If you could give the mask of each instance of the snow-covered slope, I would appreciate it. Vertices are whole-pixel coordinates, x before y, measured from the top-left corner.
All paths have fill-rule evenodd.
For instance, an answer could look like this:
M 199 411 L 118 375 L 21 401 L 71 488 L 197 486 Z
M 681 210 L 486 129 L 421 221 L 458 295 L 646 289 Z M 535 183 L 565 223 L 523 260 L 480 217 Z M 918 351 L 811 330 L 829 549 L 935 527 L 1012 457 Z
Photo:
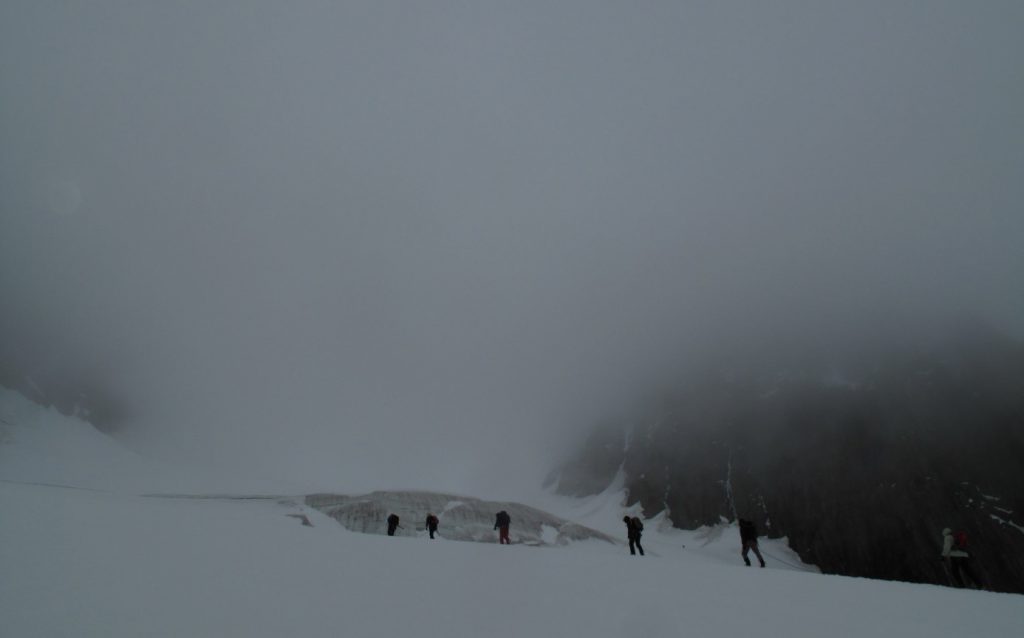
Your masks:
M 16 392 L 0 386 L 0 480 L 71 486 L 87 489 L 138 494 L 156 492 L 179 493 L 210 492 L 225 493 L 269 493 L 292 492 L 291 486 L 283 486 L 278 482 L 225 475 L 203 468 L 184 468 L 163 463 L 136 454 L 99 432 L 89 423 L 63 415 L 54 408 L 42 408 Z
M 100 446 L 124 484 L 100 468 L 80 475 L 119 489 L 74 489 L 36 484 L 60 474 L 59 454 L 45 451 L 61 442 L 24 424 L 4 427 L 0 459 L 0 636 L 401 636 L 684 636 L 784 635 L 789 636 L 1016 636 L 1024 611 L 1024 597 L 908 584 L 824 576 L 776 560 L 793 558 L 781 547 L 767 543 L 769 569 L 744 568 L 738 559 L 735 529 L 715 528 L 694 532 L 660 530 L 657 519 L 647 522 L 649 556 L 631 558 L 621 543 L 581 542 L 559 547 L 506 546 L 351 532 L 297 497 L 235 498 L 153 497 L 130 488 L 143 480 L 144 458 L 131 468 L 119 464 L 117 445 Z M 556 497 L 537 505 L 620 537 L 622 511 L 614 489 L 586 502 Z M 0 418 L 10 422 L 10 396 L 2 396 Z M 293 515 L 306 516 L 311 528 Z

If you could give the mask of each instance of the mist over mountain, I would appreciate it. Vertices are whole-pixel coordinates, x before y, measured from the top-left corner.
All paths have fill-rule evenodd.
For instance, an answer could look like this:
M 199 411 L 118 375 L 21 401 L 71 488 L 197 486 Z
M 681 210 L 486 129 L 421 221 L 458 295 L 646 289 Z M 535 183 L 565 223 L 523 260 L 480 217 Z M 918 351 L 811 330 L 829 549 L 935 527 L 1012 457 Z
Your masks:
M 724 358 L 686 376 L 655 399 L 640 403 L 629 417 L 609 421 L 595 430 L 576 456 L 554 478 L 561 493 L 581 495 L 599 492 L 623 470 L 631 503 L 640 503 L 648 516 L 665 510 L 675 526 L 690 529 L 740 517 L 751 519 L 770 537 L 785 537 L 802 558 L 828 573 L 947 584 L 939 556 L 943 527 L 968 531 L 972 558 L 986 585 L 998 590 L 1023 592 L 1020 576 L 1024 571 L 1024 416 L 1024 344 L 972 322 L 927 347 L 911 339 L 902 349 L 889 346 L 830 357 Z
M 301 482 L 316 491 L 433 490 L 515 501 L 576 444 L 586 427 L 708 360 L 736 359 L 728 368 L 753 390 L 767 392 L 784 358 L 831 357 L 831 344 L 900 343 L 960 315 L 974 316 L 1023 338 L 1024 85 L 1021 2 L 652 1 L 639 4 L 588 0 L 501 3 L 230 0 L 169 2 L 5 0 L 0 15 L 0 382 L 70 413 L 79 412 L 132 448 L 157 457 Z M 844 358 L 836 373 L 860 380 L 873 363 Z

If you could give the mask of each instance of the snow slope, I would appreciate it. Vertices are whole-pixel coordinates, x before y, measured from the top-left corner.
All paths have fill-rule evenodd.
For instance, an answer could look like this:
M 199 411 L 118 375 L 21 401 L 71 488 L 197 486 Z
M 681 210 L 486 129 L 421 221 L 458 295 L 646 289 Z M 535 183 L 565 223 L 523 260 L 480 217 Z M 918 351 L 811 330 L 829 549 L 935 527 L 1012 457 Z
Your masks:
M 30 456 L 42 464 L 61 455 L 45 453 L 46 445 L 60 445 L 42 423 L 33 438 L 4 424 L 0 463 L 0 636 L 396 636 L 416 634 L 430 636 L 717 636 L 757 635 L 816 636 L 1017 636 L 1024 613 L 1024 597 L 910 584 L 826 576 L 769 562 L 770 569 L 744 568 L 736 555 L 735 530 L 720 528 L 698 532 L 658 532 L 658 521 L 649 521 L 645 542 L 656 556 L 631 558 L 623 546 L 599 542 L 572 543 L 566 547 L 540 548 L 352 533 L 295 497 L 209 498 L 144 496 L 127 488 L 142 476 L 117 489 L 79 489 L 22 483 L 13 471 L 30 469 L 16 459 Z M 560 513 L 616 534 L 622 513 L 613 490 L 587 503 L 563 501 Z M 96 468 L 91 480 L 111 486 L 130 469 L 116 461 L 117 447 L 101 449 L 115 474 Z M 35 466 L 25 479 L 34 479 L 72 476 L 60 467 Z M 0 394 L 0 418 L 8 421 L 11 397 Z M 314 526 L 303 526 L 292 514 L 305 514 Z
M 0 386 L 0 480 L 65 485 L 98 490 L 133 493 L 156 492 L 248 492 L 277 493 L 295 488 L 275 482 L 221 475 L 206 468 L 185 468 L 173 466 L 143 457 L 125 448 L 87 423 L 61 414 L 55 408 L 41 408 L 18 393 Z

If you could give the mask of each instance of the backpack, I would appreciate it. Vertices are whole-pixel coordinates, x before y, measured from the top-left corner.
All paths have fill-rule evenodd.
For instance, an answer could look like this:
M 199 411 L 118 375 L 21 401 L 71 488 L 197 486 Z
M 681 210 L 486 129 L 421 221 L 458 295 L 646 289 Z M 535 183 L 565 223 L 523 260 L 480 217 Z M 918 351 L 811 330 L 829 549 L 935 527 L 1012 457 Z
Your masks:
M 643 531 L 644 527 L 642 521 L 637 517 L 632 517 L 631 521 L 633 528 L 638 532 Z
M 958 550 L 966 551 L 968 546 L 968 540 L 966 532 L 962 531 L 959 531 L 954 534 L 954 548 Z
M 740 519 L 739 523 L 739 527 L 741 534 L 741 538 L 756 539 L 758 535 L 756 528 L 753 522 L 748 520 Z

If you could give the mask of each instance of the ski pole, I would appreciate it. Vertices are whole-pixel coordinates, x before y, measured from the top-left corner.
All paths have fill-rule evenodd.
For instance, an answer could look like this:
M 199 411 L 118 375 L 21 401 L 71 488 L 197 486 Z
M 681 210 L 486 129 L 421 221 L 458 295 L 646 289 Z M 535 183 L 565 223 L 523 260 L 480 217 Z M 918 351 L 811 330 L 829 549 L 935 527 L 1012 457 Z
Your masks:
M 791 567 L 805 571 L 805 569 L 777 557 L 766 551 L 762 550 L 763 554 L 775 560 Z

